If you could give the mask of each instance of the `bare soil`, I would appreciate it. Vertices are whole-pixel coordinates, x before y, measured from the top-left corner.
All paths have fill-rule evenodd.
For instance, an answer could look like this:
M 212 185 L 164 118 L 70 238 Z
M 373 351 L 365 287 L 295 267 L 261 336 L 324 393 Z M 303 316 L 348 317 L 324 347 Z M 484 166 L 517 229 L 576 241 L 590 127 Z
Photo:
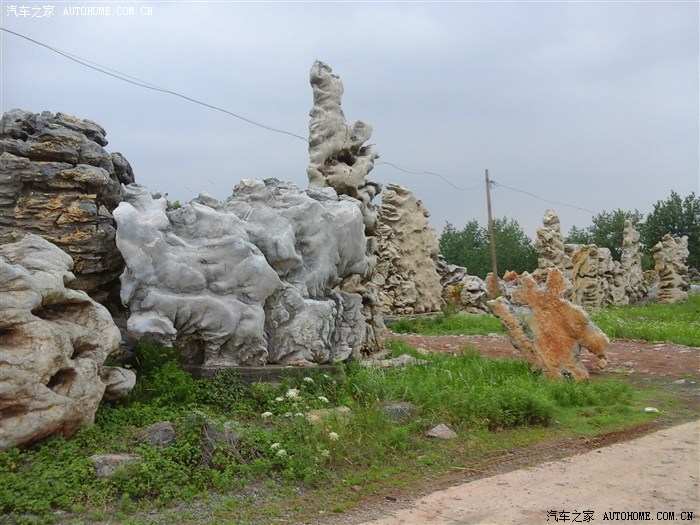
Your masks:
M 608 348 L 608 366 L 601 371 L 594 355 L 585 353 L 581 357 L 593 379 L 623 376 L 634 383 L 642 385 L 652 383 L 673 393 L 686 409 L 673 418 L 659 418 L 655 422 L 591 438 L 572 438 L 513 449 L 464 466 L 453 473 L 392 494 L 380 493 L 355 510 L 341 514 L 319 516 L 318 524 L 359 524 L 363 525 L 529 523 L 543 523 L 559 521 L 547 511 L 568 512 L 566 521 L 575 522 L 573 511 L 579 512 L 578 521 L 583 522 L 582 510 L 594 510 L 594 522 L 602 522 L 606 511 L 650 511 L 654 520 L 659 512 L 675 512 L 675 520 L 680 519 L 680 512 L 694 512 L 693 519 L 700 520 L 700 423 L 700 349 L 669 343 L 653 343 L 631 340 L 614 340 Z M 521 359 L 520 353 L 505 336 L 431 336 L 391 334 L 424 352 L 458 353 L 469 347 L 488 357 Z

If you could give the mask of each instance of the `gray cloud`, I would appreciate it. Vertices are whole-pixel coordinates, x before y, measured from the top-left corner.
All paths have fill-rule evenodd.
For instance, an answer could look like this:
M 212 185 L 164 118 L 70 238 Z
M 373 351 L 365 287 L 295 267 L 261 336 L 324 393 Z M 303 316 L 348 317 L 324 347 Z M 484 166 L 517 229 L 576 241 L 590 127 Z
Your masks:
M 56 2 L 53 17 L 40 19 L 8 17 L 3 1 L 2 26 L 130 75 L 235 112 L 268 125 L 306 136 L 311 96 L 307 73 L 316 58 L 328 62 L 345 83 L 344 109 L 348 119 L 371 122 L 382 160 L 420 171 L 437 171 L 462 188 L 481 184 L 486 167 L 495 181 L 536 194 L 547 200 L 568 203 L 597 212 L 619 208 L 646 212 L 673 190 L 683 194 L 700 191 L 698 3 L 199 3 L 152 2 L 129 4 L 117 2 L 96 5 L 154 7 L 152 16 L 116 17 L 62 16 L 66 2 Z M 121 151 L 133 164 L 138 181 L 175 199 L 188 200 L 203 190 L 223 199 L 240 178 L 277 177 L 305 186 L 308 157 L 304 141 L 264 130 L 169 95 L 144 90 L 90 70 L 3 31 L 1 108 L 62 111 L 98 122 L 107 129 L 110 151 Z M 448 221 L 459 227 L 472 218 L 485 223 L 484 188 L 460 192 L 434 176 L 406 174 L 380 163 L 372 174 L 374 180 L 404 184 L 422 198 L 438 231 Z M 515 218 L 531 236 L 549 206 L 559 211 L 564 229 L 590 224 L 590 213 L 550 204 L 499 187 L 493 193 L 494 214 Z

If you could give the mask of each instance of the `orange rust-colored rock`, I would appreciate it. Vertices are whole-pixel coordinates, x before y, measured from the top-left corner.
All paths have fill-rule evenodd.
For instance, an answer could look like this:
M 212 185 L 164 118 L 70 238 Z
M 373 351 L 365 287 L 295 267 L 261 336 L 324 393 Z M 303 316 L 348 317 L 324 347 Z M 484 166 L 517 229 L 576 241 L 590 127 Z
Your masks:
M 531 275 L 524 273 L 519 280 L 521 285 L 513 294 L 513 300 L 517 306 L 511 304 L 503 297 L 488 302 L 490 310 L 501 319 L 508 331 L 513 345 L 521 351 L 533 370 L 542 370 L 549 379 L 573 378 L 578 381 L 587 379 L 589 374 L 579 358 L 580 348 L 584 347 L 598 357 L 602 369 L 607 363 L 606 348 L 609 344 L 609 339 L 598 327 L 594 325 L 584 310 L 561 297 L 565 289 L 565 282 L 561 271 L 557 268 L 550 268 L 548 272 L 546 286 L 541 289 Z

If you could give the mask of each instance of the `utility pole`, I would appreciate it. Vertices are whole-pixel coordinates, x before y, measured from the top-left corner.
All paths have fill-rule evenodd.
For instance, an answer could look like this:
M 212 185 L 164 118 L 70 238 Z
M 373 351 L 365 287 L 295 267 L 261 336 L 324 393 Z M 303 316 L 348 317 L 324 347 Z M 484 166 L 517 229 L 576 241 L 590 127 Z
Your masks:
M 488 283 L 489 293 L 493 299 L 497 296 L 499 289 L 498 283 L 499 275 L 498 277 L 496 250 L 492 216 L 490 193 L 491 183 L 489 176 L 488 169 L 485 169 L 485 176 L 487 202 L 488 228 L 492 274 L 491 282 Z

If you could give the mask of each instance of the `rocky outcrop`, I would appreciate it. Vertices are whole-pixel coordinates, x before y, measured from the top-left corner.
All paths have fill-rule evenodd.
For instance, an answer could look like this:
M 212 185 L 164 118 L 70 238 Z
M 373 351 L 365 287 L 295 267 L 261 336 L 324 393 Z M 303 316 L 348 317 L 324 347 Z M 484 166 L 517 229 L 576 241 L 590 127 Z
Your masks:
M 115 227 L 111 213 L 121 199 L 121 184 L 133 182 L 133 172 L 125 158 L 119 153 L 108 153 L 104 148 L 107 144 L 104 129 L 94 122 L 80 119 L 62 113 L 52 114 L 48 112 L 36 114 L 16 109 L 3 114 L 0 124 L 0 243 L 9 243 L 17 240 L 27 233 L 39 235 L 57 246 L 72 257 L 75 280 L 70 283 L 71 288 L 85 291 L 98 302 L 105 302 L 111 292 L 115 291 L 124 263 L 114 241 Z
M 428 220 L 429 214 L 421 202 L 407 189 L 395 184 L 389 184 L 382 196 L 382 202 L 380 223 L 377 229 L 379 244 L 379 257 L 372 281 L 380 290 L 383 315 L 396 315 L 415 314 L 441 311 L 444 305 L 442 297 L 442 287 L 436 265 L 438 254 L 438 235 L 429 225 Z
M 145 188 L 135 185 L 125 187 L 125 201 L 113 212 L 118 225 L 116 242 L 128 266 L 121 278 L 121 298 L 131 311 L 127 328 L 135 337 L 179 347 L 184 362 L 206 367 L 273 364 L 307 364 L 343 361 L 357 355 L 368 337 L 360 295 L 343 289 L 347 281 L 367 272 L 363 218 L 358 201 L 337 194 L 331 188 L 302 190 L 274 179 L 242 181 L 224 203 L 205 194 L 175 210 L 167 210 L 165 198 L 154 199 Z
M 571 259 L 573 264 L 572 279 L 571 301 L 589 310 L 603 307 L 610 304 L 621 306 L 630 303 L 626 292 L 624 279 L 625 275 L 619 262 L 612 260 L 611 250 L 593 245 L 578 245 L 572 251 Z
M 29 443 L 54 434 L 68 437 L 74 434 L 81 424 L 93 424 L 96 410 L 103 397 L 115 398 L 125 394 L 134 386 L 135 376 L 131 371 L 103 366 L 108 355 L 119 348 L 121 336 L 108 311 L 83 292 L 65 287 L 75 278 L 71 272 L 73 261 L 67 254 L 41 237 L 29 234 L 15 243 L 0 245 L 0 345 L 2 357 L 0 361 L 0 450 Z
M 533 274 L 542 281 L 545 277 L 549 268 L 555 267 L 561 269 L 567 284 L 564 297 L 587 309 L 600 308 L 609 305 L 623 306 L 640 300 L 647 295 L 649 288 L 643 274 L 639 249 L 639 234 L 630 221 L 625 221 L 621 261 L 614 261 L 609 248 L 595 245 L 586 245 L 564 244 L 560 229 L 559 219 L 553 211 L 548 210 L 543 217 L 544 227 L 537 230 L 537 239 L 536 246 L 539 252 L 538 270 Z
M 572 276 L 573 268 L 573 264 L 570 257 L 566 252 L 560 224 L 559 218 L 555 212 L 551 210 L 547 210 L 543 217 L 543 227 L 537 229 L 535 246 L 539 254 L 538 263 L 538 269 L 533 273 L 542 280 L 546 279 L 549 269 L 554 267 L 560 269 L 565 279 L 570 280 Z
M 436 269 L 440 278 L 440 282 L 443 289 L 442 294 L 443 300 L 448 304 L 466 313 L 488 313 L 489 311 L 486 303 L 488 298 L 488 290 L 486 282 L 479 277 L 468 275 L 466 268 L 456 265 L 448 264 L 440 254 L 436 261 Z
M 655 264 L 654 270 L 657 272 L 659 280 L 658 287 L 658 302 L 669 304 L 684 302 L 688 299 L 689 282 L 686 261 L 689 254 L 687 236 L 679 237 L 673 237 L 667 233 L 651 250 Z
M 649 291 L 644 278 L 642 264 L 642 255 L 639 249 L 640 234 L 631 221 L 626 220 L 624 224 L 623 237 L 623 243 L 620 263 L 623 274 L 623 280 L 622 284 L 630 303 L 634 303 L 640 300 L 646 296 Z
M 588 372 L 579 359 L 580 346 L 586 348 L 598 357 L 600 366 L 604 367 L 608 363 L 605 350 L 609 343 L 608 337 L 593 324 L 583 309 L 562 298 L 565 288 L 563 273 L 557 268 L 551 268 L 548 272 L 545 288 L 540 288 L 532 276 L 525 272 L 520 278 L 520 285 L 513 294 L 513 304 L 503 297 L 487 302 L 492 312 L 501 319 L 508 332 L 513 345 L 520 350 L 533 370 L 542 370 L 545 375 L 551 379 L 573 378 L 578 381 L 588 379 Z
M 341 107 L 341 101 L 344 90 L 341 79 L 332 73 L 332 68 L 317 60 L 312 67 L 310 75 L 314 104 L 310 112 L 309 137 L 310 164 L 307 169 L 310 188 L 332 187 L 339 195 L 346 195 L 359 201 L 365 229 L 368 266 L 366 273 L 347 282 L 343 289 L 362 295 L 363 311 L 366 320 L 367 336 L 363 350 L 369 354 L 382 348 L 385 329 L 381 309 L 380 290 L 372 281 L 378 255 L 377 229 L 379 224 L 379 208 L 371 202 L 382 189 L 380 184 L 365 179 L 374 166 L 374 160 L 379 156 L 375 145 L 364 145 L 371 137 L 372 129 L 370 125 L 361 121 L 348 125 Z

